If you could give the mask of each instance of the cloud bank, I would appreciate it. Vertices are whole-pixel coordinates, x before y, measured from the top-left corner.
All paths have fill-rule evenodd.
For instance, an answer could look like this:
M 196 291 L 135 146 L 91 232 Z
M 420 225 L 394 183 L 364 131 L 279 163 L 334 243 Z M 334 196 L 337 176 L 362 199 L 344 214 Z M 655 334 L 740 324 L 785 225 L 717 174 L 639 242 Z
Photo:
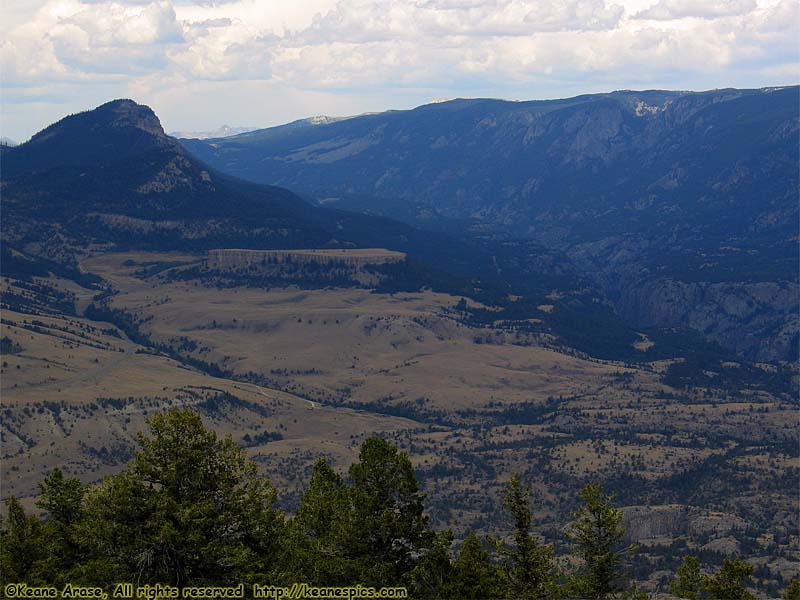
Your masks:
M 796 0 L 305 0 L 158 1 L 136 0 L 21 0 L 1 9 L 7 32 L 0 45 L 3 103 L 2 134 L 22 139 L 64 112 L 89 108 L 114 96 L 130 96 L 153 105 L 171 128 L 207 128 L 222 124 L 266 125 L 315 113 L 345 113 L 410 106 L 441 96 L 554 97 L 576 93 L 638 87 L 705 89 L 713 87 L 777 85 L 797 82 L 799 9 Z

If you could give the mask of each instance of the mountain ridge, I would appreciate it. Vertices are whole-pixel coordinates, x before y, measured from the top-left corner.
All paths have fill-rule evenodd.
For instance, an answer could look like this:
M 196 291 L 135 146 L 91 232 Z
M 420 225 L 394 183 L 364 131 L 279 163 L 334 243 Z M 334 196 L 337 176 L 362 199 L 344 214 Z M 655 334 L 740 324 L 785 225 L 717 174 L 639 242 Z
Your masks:
M 329 205 L 389 216 L 423 227 L 444 228 L 455 222 L 475 235 L 496 239 L 526 237 L 569 256 L 613 299 L 620 313 L 634 325 L 691 326 L 753 360 L 791 360 L 797 356 L 798 302 L 790 287 L 796 282 L 798 86 L 749 90 L 724 89 L 705 92 L 623 91 L 556 100 L 514 102 L 486 99 L 463 99 L 360 117 L 318 128 L 293 131 L 267 130 L 211 143 L 185 142 L 186 148 L 218 168 L 246 179 L 282 185 Z M 671 312 L 656 291 L 672 280 L 693 289 L 674 297 L 685 305 Z M 700 287 L 739 286 L 704 307 Z M 752 286 L 776 283 L 778 301 L 768 299 Z M 752 308 L 741 315 L 726 311 L 737 296 Z M 722 315 L 712 327 L 698 312 Z M 745 327 L 747 335 L 737 337 L 737 328 Z M 773 336 L 761 345 L 762 334 Z
M 555 292 L 564 297 L 563 308 L 570 314 L 585 304 L 613 337 L 618 351 L 631 353 L 636 334 L 614 317 L 601 295 L 571 268 L 569 261 L 529 241 L 496 243 L 458 238 L 439 233 L 423 232 L 403 222 L 384 217 L 314 206 L 284 188 L 248 182 L 220 172 L 198 160 L 165 133 L 152 109 L 121 99 L 61 120 L 42 131 L 21 147 L 4 149 L 2 179 L 4 216 L 3 245 L 19 253 L 73 265 L 87 253 L 112 250 L 178 251 L 202 254 L 213 249 L 387 248 L 408 254 L 408 264 L 390 265 L 389 290 L 419 289 L 426 286 L 459 294 L 481 294 L 487 302 L 507 302 L 508 293 L 525 295 L 533 311 L 545 295 Z M 558 325 L 554 317 L 552 325 L 568 336 L 575 328 L 570 318 Z

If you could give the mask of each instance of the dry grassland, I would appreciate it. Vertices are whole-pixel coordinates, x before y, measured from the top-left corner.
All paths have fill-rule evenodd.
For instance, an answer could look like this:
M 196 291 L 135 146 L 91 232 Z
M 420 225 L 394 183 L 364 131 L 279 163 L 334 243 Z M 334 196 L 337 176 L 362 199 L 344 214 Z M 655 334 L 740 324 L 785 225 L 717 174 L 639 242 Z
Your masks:
M 147 414 L 174 405 L 195 406 L 220 433 L 239 439 L 283 493 L 282 502 L 291 508 L 307 481 L 314 459 L 325 455 L 342 470 L 349 465 L 364 437 L 377 432 L 409 451 L 428 494 L 433 522 L 461 533 L 468 529 L 498 531 L 497 501 L 503 482 L 517 472 L 534 485 L 537 516 L 545 534 L 562 522 L 583 482 L 598 478 L 618 490 L 620 503 L 630 505 L 629 528 L 636 539 L 660 557 L 677 538 L 694 549 L 707 547 L 724 554 L 741 551 L 743 530 L 729 524 L 749 521 L 761 533 L 750 554 L 770 556 L 769 568 L 785 568 L 787 552 L 774 549 L 796 547 L 791 491 L 771 494 L 768 503 L 759 498 L 759 489 L 781 487 L 797 472 L 798 460 L 756 441 L 790 439 L 795 421 L 794 407 L 765 393 L 740 391 L 733 395 L 715 390 L 674 390 L 660 382 L 668 362 L 634 365 L 595 360 L 559 349 L 548 336 L 466 326 L 454 308 L 461 298 L 432 292 L 377 294 L 365 289 L 212 288 L 195 281 L 169 281 L 161 275 L 136 276 L 147 262 L 199 264 L 199 257 L 180 254 L 101 254 L 84 260 L 81 268 L 99 275 L 115 289 L 109 305 L 135 315 L 140 330 L 155 343 L 171 348 L 182 361 L 132 342 L 115 325 L 62 315 L 40 316 L 4 311 L 2 332 L 23 349 L 5 356 L 2 370 L 4 493 L 30 496 L 46 470 L 58 465 L 90 482 L 119 469 L 130 455 Z M 213 377 L 185 363 L 187 358 L 219 366 L 229 377 Z M 84 310 L 94 293 L 72 284 L 78 310 Z M 750 478 L 730 482 L 732 472 Z M 779 539 L 762 537 L 767 529 Z M 653 343 L 643 335 L 639 345 Z

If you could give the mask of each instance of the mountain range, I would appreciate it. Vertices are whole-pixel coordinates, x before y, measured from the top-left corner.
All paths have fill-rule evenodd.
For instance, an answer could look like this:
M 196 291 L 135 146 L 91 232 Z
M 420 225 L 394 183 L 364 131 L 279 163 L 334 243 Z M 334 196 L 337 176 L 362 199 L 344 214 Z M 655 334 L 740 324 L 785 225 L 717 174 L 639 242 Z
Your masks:
M 3 232 L 4 241 L 16 246 L 46 248 L 52 258 L 69 259 L 70 252 L 89 243 L 114 244 L 119 249 L 203 251 L 223 247 L 254 248 L 325 248 L 384 247 L 409 252 L 412 256 L 466 276 L 497 275 L 498 249 L 484 250 L 481 243 L 425 232 L 396 220 L 332 208 L 314 206 L 285 188 L 251 183 L 223 173 L 195 158 L 179 142 L 165 134 L 159 120 L 150 108 L 128 100 L 114 100 L 95 109 L 67 117 L 36 134 L 21 147 L 2 147 L 3 210 L 7 218 Z M 544 252 L 538 245 L 526 241 L 523 252 L 507 257 L 518 263 L 531 253 Z M 569 270 L 568 266 L 559 266 L 555 271 Z
M 747 90 L 726 89 L 706 92 L 626 91 L 547 101 L 514 102 L 486 99 L 458 99 L 421 106 L 413 110 L 364 115 L 323 125 L 270 128 L 223 139 L 182 142 L 193 154 L 224 172 L 256 182 L 285 186 L 320 204 L 397 218 L 422 228 L 461 231 L 488 240 L 529 239 L 565 256 L 598 286 L 623 318 L 634 327 L 687 327 L 751 360 L 790 360 L 798 356 L 798 313 L 798 87 Z
M 175 131 L 168 134 L 171 137 L 182 139 L 217 139 L 245 134 L 260 129 L 255 127 L 231 127 L 227 125 L 224 125 L 212 131 Z M 319 115 L 293 121 L 289 123 L 272 128 L 275 130 L 279 130 L 332 123 L 350 117 L 332 117 L 324 115 Z
M 64 118 L 33 136 L 25 145 L 3 149 L 3 207 L 7 216 L 15 218 L 3 232 L 7 240 L 19 244 L 53 245 L 57 255 L 58 246 L 79 245 L 90 239 L 126 247 L 196 250 L 231 245 L 242 247 L 295 247 L 357 244 L 352 240 L 375 229 L 373 217 L 312 207 L 284 188 L 252 184 L 213 170 L 190 155 L 177 141 L 166 135 L 153 110 L 129 100 L 116 100 L 86 112 Z M 376 220 L 390 224 L 380 230 L 387 239 L 402 237 L 411 227 L 383 219 Z
M 638 334 L 618 318 L 597 288 L 577 271 L 569 259 L 530 240 L 484 240 L 419 229 L 398 220 L 310 204 L 287 189 L 245 181 L 207 166 L 165 133 L 152 109 L 129 100 L 114 100 L 95 109 L 67 117 L 41 131 L 20 147 L 2 149 L 2 193 L 4 257 L 10 259 L 10 250 L 34 260 L 55 260 L 73 269 L 79 258 L 97 249 L 198 252 L 221 248 L 259 249 L 326 248 L 385 248 L 407 253 L 409 258 L 392 279 L 395 289 L 429 287 L 507 304 L 510 292 L 528 298 L 523 306 L 536 307 L 554 293 L 562 310 L 545 317 L 562 336 L 582 338 L 573 342 L 590 352 L 630 353 Z M 586 334 L 586 319 L 605 332 L 606 341 L 591 341 Z
M 518 316 L 554 298 L 557 310 L 544 316 L 546 327 L 570 346 L 606 358 L 646 358 L 630 349 L 642 331 L 692 330 L 746 360 L 781 361 L 796 356 L 798 337 L 796 158 L 797 88 L 693 94 L 627 92 L 554 102 L 446 101 L 414 109 L 334 120 L 304 120 L 284 126 L 206 142 L 169 138 L 151 109 L 129 100 L 115 100 L 90 111 L 65 117 L 17 147 L 1 147 L 5 246 L 71 264 L 88 247 L 201 253 L 216 248 L 385 248 L 408 253 L 410 263 L 392 279 L 405 290 L 426 287 L 480 298 Z M 280 184 L 293 186 L 303 197 L 283 188 L 238 178 L 267 179 L 271 169 L 281 172 Z M 656 345 L 665 356 L 674 356 L 674 334 Z M 504 185 L 523 177 L 539 182 L 529 188 Z M 492 186 L 500 192 L 491 202 L 479 200 Z M 385 183 L 368 188 L 368 179 L 380 172 Z M 393 184 L 384 167 L 406 175 Z M 376 195 L 377 188 L 396 189 L 393 198 Z M 322 184 L 342 195 L 322 197 Z M 448 181 L 455 167 L 463 176 Z M 439 148 L 446 131 L 452 141 Z
M 249 132 L 258 129 L 255 127 L 231 127 L 227 125 L 223 125 L 213 130 L 207 131 L 179 131 L 169 132 L 169 136 L 177 138 L 196 139 L 224 138 Z

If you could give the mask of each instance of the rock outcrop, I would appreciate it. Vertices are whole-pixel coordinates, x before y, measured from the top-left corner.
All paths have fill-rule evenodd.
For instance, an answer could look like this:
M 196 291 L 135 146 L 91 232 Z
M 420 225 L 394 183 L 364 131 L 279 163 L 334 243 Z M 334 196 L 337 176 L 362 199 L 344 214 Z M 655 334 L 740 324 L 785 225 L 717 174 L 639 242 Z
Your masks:
M 209 273 L 232 276 L 244 276 L 256 280 L 266 278 L 271 279 L 294 280 L 313 279 L 317 281 L 339 281 L 348 279 L 363 285 L 373 285 L 379 282 L 381 278 L 378 272 L 370 267 L 403 262 L 407 258 L 404 253 L 380 249 L 371 249 L 334 249 L 260 250 L 234 249 L 215 249 L 208 252 L 204 267 Z

